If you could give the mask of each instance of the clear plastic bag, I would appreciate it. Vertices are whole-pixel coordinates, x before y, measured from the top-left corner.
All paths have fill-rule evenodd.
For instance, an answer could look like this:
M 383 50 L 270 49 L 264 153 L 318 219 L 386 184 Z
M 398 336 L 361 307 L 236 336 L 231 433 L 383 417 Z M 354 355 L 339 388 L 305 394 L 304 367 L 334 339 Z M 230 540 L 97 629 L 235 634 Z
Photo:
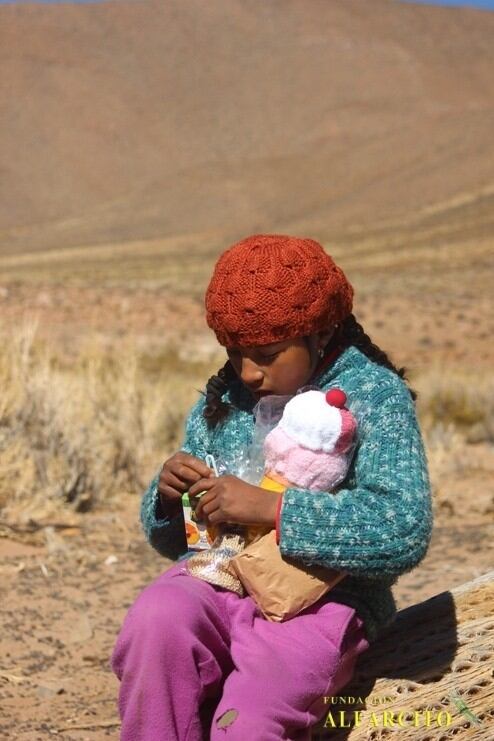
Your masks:
M 354 419 L 351 426 L 352 432 L 346 431 L 344 423 L 334 425 L 336 416 L 330 414 L 328 418 L 331 427 L 326 428 L 324 423 L 325 405 L 320 406 L 322 400 L 311 395 L 321 413 L 314 421 L 317 440 L 322 443 L 322 449 L 306 449 L 303 444 L 287 438 L 280 447 L 286 471 L 280 478 L 277 473 L 266 469 L 266 442 L 269 435 L 279 433 L 281 420 L 287 404 L 294 395 L 268 395 L 260 399 L 254 409 L 255 421 L 251 444 L 230 460 L 223 449 L 215 455 L 213 469 L 219 476 L 228 473 L 257 486 L 282 493 L 287 486 L 311 489 L 315 491 L 327 491 L 330 496 L 347 475 L 357 443 L 356 429 Z M 211 530 L 213 541 L 210 549 L 188 558 L 187 567 L 190 573 L 211 583 L 225 587 L 242 595 L 244 587 L 237 574 L 228 567 L 231 560 L 245 549 L 265 537 L 272 527 L 250 526 L 222 523 Z M 299 407 L 303 424 L 310 437 L 311 426 L 302 402 Z M 288 474 L 301 470 L 305 476 L 309 472 L 305 484 Z M 310 391 L 325 393 L 315 386 L 305 386 L 300 389 L 295 396 Z M 311 477 L 321 486 L 306 486 Z M 333 452 L 333 438 L 338 441 L 337 452 Z M 303 469 L 306 459 L 308 468 Z M 350 415 L 346 407 L 345 414 Z
M 210 548 L 197 553 L 187 560 L 186 568 L 190 574 L 211 583 L 228 589 L 242 596 L 245 592 L 242 582 L 228 567 L 232 558 L 243 550 L 248 542 L 266 532 L 266 528 L 253 530 L 247 526 L 228 523 L 222 523 L 207 529 L 213 541 Z M 254 430 L 251 444 L 231 458 L 223 451 L 214 451 L 206 457 L 206 462 L 218 476 L 230 474 L 257 486 L 262 478 L 264 466 L 263 445 L 266 434 L 275 427 L 282 415 L 284 406 L 292 396 L 269 395 L 260 399 L 254 410 L 255 420 Z
M 255 420 L 253 434 L 251 444 L 246 450 L 243 475 L 234 473 L 248 482 L 257 485 L 261 482 L 264 472 L 264 443 L 267 435 L 271 432 L 281 419 L 286 403 L 294 396 L 290 395 L 268 395 L 260 398 L 260 399 L 254 408 L 253 413 Z

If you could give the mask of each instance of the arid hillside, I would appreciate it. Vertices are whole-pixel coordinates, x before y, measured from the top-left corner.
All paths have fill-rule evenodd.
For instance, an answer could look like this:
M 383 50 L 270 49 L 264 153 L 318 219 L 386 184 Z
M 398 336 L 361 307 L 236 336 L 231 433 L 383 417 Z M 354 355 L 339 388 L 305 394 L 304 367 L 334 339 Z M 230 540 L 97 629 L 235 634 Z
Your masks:
M 398 3 L 393 0 L 304 0 L 250 0 L 172 0 L 91 4 L 24 4 L 0 6 L 0 249 L 2 253 L 184 235 L 234 237 L 258 231 L 296 231 L 327 237 L 413 215 L 465 199 L 476 202 L 494 189 L 494 14 Z M 478 227 L 482 229 L 490 211 L 480 210 Z

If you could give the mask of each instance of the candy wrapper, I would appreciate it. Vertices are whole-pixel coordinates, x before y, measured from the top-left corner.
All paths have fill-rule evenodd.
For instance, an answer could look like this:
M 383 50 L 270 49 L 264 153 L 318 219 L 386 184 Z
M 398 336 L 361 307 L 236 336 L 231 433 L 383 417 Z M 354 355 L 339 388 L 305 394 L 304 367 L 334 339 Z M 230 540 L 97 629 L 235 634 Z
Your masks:
M 184 493 L 182 497 L 182 503 L 186 535 L 187 543 L 189 551 L 196 551 L 209 550 L 212 546 L 219 533 L 219 528 L 212 526 L 208 527 L 204 522 L 197 519 L 195 512 L 198 502 L 202 494 L 190 499 L 188 493 Z M 214 471 L 215 477 L 228 472 L 228 468 L 222 460 L 216 459 L 214 455 L 208 454 L 205 459 L 205 463 Z M 235 532 L 240 531 L 235 527 Z
M 204 546 L 200 551 L 187 559 L 186 568 L 190 574 L 216 585 L 221 586 L 242 596 L 246 593 L 241 580 L 227 568 L 232 558 L 243 550 L 247 544 L 265 533 L 270 529 L 223 524 L 208 528 L 201 524 L 204 531 L 203 540 Z M 229 461 L 223 450 L 220 454 L 213 453 L 205 460 L 218 476 L 228 473 L 258 486 L 263 474 L 264 464 L 263 444 L 266 436 L 280 420 L 285 405 L 293 397 L 286 395 L 271 395 L 260 399 L 254 410 L 255 424 L 251 445 L 246 448 L 242 457 L 237 455 Z M 189 550 L 199 550 L 188 540 Z M 211 546 L 207 546 L 208 541 L 212 541 Z
M 204 523 L 197 520 L 194 512 L 195 508 L 189 498 L 188 493 L 185 493 L 182 497 L 182 503 L 186 536 L 188 548 L 189 551 L 196 551 L 209 550 L 213 542 L 214 538 L 210 531 Z

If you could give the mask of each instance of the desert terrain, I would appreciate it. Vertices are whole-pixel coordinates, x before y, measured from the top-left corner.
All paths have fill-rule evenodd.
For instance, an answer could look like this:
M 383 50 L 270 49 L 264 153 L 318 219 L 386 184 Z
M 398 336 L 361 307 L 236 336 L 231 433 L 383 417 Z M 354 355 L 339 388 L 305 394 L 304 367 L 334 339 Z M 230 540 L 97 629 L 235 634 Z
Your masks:
M 8 491 L 2 486 L 4 508 L 0 523 L 0 554 L 2 618 L 0 691 L 3 711 L 0 727 L 6 738 L 37 739 L 53 734 L 65 739 L 118 738 L 117 681 L 108 667 L 110 652 L 125 612 L 140 590 L 169 565 L 145 541 L 139 522 L 139 495 L 159 465 L 180 444 L 184 412 L 206 380 L 225 360 L 203 323 L 201 295 L 212 261 L 195 258 L 198 280 L 188 295 L 168 289 L 170 277 L 157 250 L 156 269 L 137 260 L 131 285 L 126 286 L 129 268 L 116 248 L 115 264 L 104 261 L 109 281 L 60 280 L 55 274 L 89 269 L 68 255 L 53 267 L 53 284 L 44 276 L 43 252 L 32 266 L 9 264 L 16 278 L 5 282 L 2 309 L 4 328 L 32 329 L 30 353 L 35 345 L 56 357 L 62 375 L 81 373 L 80 352 L 107 364 L 114 355 L 138 364 L 137 378 L 117 392 L 117 401 L 137 392 L 144 405 L 128 415 L 124 404 L 114 411 L 120 435 L 136 448 L 135 460 L 123 464 L 120 486 L 110 477 L 105 488 L 85 496 L 84 488 L 66 503 L 51 492 L 48 463 L 44 481 L 32 474 L 21 484 L 22 476 L 11 477 Z M 467 254 L 456 262 L 445 249 L 445 260 L 423 270 L 410 259 L 405 270 L 382 251 L 385 268 L 357 269 L 351 255 L 340 262 L 356 286 L 356 314 L 376 344 L 385 349 L 400 368 L 403 364 L 416 391 L 434 488 L 435 529 L 429 553 L 418 568 L 400 578 L 393 592 L 401 608 L 487 572 L 493 565 L 494 451 L 492 363 L 493 301 L 488 287 L 494 278 L 493 251 L 485 249 L 480 270 Z M 77 408 L 85 409 L 83 375 L 76 384 Z M 101 392 L 100 402 L 111 412 L 112 395 Z M 107 480 L 117 455 L 109 451 Z M 60 473 L 69 480 L 73 469 L 67 463 Z M 158 417 L 153 435 L 145 424 Z M 145 430 L 146 440 L 136 439 L 136 430 Z M 186 277 L 187 264 L 176 267 Z M 45 445 L 52 434 L 44 430 Z M 90 467 L 89 451 L 83 468 Z M 89 259 L 99 262 L 96 250 Z M 27 322 L 36 318 L 36 330 Z M 119 438 L 113 426 L 108 431 Z
M 176 1 L 163 4 L 148 0 L 81 6 L 0 6 L 0 62 L 9 73 L 1 77 L 0 319 L 2 396 L 0 418 L 0 737 L 30 741 L 52 736 L 69 741 L 118 739 L 117 682 L 109 667 L 110 652 L 126 611 L 141 589 L 170 565 L 146 544 L 139 522 L 139 497 L 159 466 L 181 443 L 185 414 L 207 379 L 227 359 L 203 319 L 203 294 L 217 255 L 236 239 L 257 232 L 294 233 L 319 239 L 355 285 L 354 313 L 372 339 L 406 374 L 414 390 L 431 472 L 435 525 L 430 551 L 418 568 L 401 577 L 393 591 L 400 609 L 488 572 L 494 563 L 494 346 L 494 127 L 494 14 L 375 1 L 261 3 Z

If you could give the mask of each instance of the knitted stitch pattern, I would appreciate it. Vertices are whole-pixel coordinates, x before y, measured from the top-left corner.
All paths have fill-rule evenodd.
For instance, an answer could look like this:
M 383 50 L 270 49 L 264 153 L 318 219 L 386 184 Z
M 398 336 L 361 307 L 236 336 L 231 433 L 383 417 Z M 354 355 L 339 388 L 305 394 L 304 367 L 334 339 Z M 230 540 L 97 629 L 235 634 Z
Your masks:
M 333 324 L 343 320 L 352 311 L 353 289 L 342 270 L 315 240 L 275 234 L 264 235 L 260 234 L 248 237 L 233 245 L 219 257 L 205 296 L 207 324 L 213 329 L 220 344 L 226 346 L 243 345 L 247 346 L 268 344 L 289 338 L 307 335 L 326 329 Z
M 347 394 L 347 406 L 358 420 L 357 447 L 347 477 L 333 494 L 288 487 L 283 496 L 280 518 L 280 552 L 308 564 L 316 564 L 346 571 L 348 575 L 321 599 L 345 603 L 353 606 L 364 621 L 369 641 L 373 641 L 382 629 L 392 622 L 396 614 L 396 607 L 391 588 L 398 576 L 415 568 L 424 557 L 429 546 L 433 525 L 430 483 L 426 455 L 413 401 L 404 381 L 390 370 L 373 362 L 354 346 L 349 346 L 316 380 L 321 389 L 340 388 Z M 205 399 L 201 395 L 188 416 L 183 450 L 202 459 L 213 450 L 231 460 L 252 441 L 254 400 L 239 380 L 222 397 L 235 405 L 225 422 L 210 431 L 202 415 Z M 157 475 L 142 498 L 141 521 L 149 542 L 163 556 L 173 559 L 188 557 L 182 515 L 161 519 Z

